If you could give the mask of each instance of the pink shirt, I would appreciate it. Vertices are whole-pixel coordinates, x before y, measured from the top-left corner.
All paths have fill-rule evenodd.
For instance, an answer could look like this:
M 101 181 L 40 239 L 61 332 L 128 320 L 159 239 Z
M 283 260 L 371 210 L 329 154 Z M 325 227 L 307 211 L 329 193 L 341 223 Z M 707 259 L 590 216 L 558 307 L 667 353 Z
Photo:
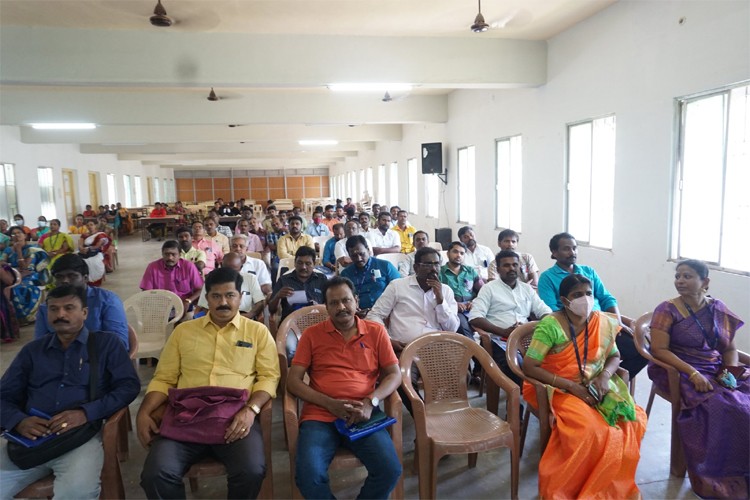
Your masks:
M 141 290 L 167 290 L 173 292 L 182 299 L 190 297 L 196 290 L 200 290 L 203 285 L 203 278 L 195 265 L 191 262 L 181 258 L 173 268 L 167 268 L 162 259 L 157 260 L 152 262 L 147 266 L 140 284 Z
M 262 253 L 264 249 L 263 244 L 260 239 L 258 235 L 251 233 L 247 234 L 241 234 L 246 237 L 247 241 L 247 245 L 246 252 L 255 252 Z M 240 233 L 236 233 L 239 235 Z
M 206 264 L 204 268 L 204 274 L 207 274 L 216 268 L 218 263 L 220 263 L 223 258 L 223 252 L 220 245 L 212 240 L 206 239 L 205 238 L 198 241 L 194 240 L 192 242 L 192 246 L 197 249 L 202 250 L 206 253 Z

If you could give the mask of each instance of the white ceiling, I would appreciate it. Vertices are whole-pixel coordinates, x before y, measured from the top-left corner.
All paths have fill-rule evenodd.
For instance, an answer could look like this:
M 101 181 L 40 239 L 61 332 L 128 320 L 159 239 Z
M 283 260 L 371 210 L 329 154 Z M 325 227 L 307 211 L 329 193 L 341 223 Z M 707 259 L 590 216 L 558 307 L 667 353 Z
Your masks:
M 537 86 L 546 83 L 546 40 L 610 5 L 616 0 L 485 0 L 481 9 L 492 29 L 477 35 L 470 30 L 478 5 L 469 0 L 164 0 L 163 4 L 175 24 L 169 28 L 154 28 L 148 21 L 157 0 L 0 0 L 0 125 L 21 125 L 34 122 L 91 121 L 100 125 L 95 131 L 65 132 L 37 131 L 22 125 L 21 140 L 31 143 L 79 143 L 83 153 L 111 153 L 130 159 L 182 169 L 227 169 L 321 168 L 374 147 L 375 142 L 400 140 L 402 124 L 447 122 L 447 94 L 456 89 L 499 89 Z M 416 86 L 409 92 L 392 92 L 393 101 L 382 102 L 383 93 L 332 93 L 325 86 L 334 82 L 408 82 Z M 298 146 L 298 139 L 338 139 L 339 145 L 312 148 Z M 221 98 L 217 103 L 205 100 L 211 86 Z

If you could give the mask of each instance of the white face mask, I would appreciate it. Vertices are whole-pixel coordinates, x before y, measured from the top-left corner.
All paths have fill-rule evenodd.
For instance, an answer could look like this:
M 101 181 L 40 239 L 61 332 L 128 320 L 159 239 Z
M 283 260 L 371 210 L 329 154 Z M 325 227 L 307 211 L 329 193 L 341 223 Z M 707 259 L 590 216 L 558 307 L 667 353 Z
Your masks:
M 588 318 L 593 310 L 594 305 L 594 301 L 593 296 L 585 295 L 569 301 L 568 307 L 572 313 L 584 318 Z
M 19 226 L 23 226 L 24 224 L 24 219 L 15 219 L 14 222 L 15 225 Z
M 47 226 L 48 223 L 45 221 L 38 221 L 38 227 L 42 228 Z

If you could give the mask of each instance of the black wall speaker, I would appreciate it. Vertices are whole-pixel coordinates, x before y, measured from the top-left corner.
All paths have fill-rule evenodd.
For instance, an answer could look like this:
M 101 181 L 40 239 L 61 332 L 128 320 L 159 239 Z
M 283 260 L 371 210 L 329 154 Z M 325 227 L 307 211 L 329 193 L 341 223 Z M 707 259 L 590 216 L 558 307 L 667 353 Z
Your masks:
M 442 143 L 427 143 L 421 145 L 422 169 L 422 174 L 443 174 L 442 148 Z
M 452 230 L 449 226 L 445 228 L 435 228 L 435 240 L 433 241 L 439 242 L 442 246 L 444 250 L 447 250 L 453 240 L 452 239 Z

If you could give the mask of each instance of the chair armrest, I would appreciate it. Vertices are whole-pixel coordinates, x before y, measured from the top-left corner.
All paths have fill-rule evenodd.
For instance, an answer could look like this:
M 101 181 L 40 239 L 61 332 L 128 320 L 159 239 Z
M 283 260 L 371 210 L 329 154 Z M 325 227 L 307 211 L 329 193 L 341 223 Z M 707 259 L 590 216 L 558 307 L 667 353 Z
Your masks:
M 737 352 L 738 354 L 738 358 L 739 362 L 745 365 L 750 365 L 750 354 L 747 353 L 743 351 L 738 350 Z
M 299 430 L 298 401 L 297 397 L 287 390 L 285 390 L 283 398 L 283 420 L 287 441 L 288 451 L 292 457 L 296 456 L 296 447 Z
M 124 498 L 125 493 L 118 456 L 118 446 L 120 433 L 127 433 L 127 428 L 124 419 L 127 413 L 127 407 L 123 407 L 108 418 L 102 429 L 102 441 L 104 453 L 104 457 L 101 475 L 101 499 L 111 499 Z
M 516 434 L 520 428 L 520 387 L 502 372 L 491 356 L 485 349 L 475 349 L 475 356 L 485 372 L 492 382 L 506 393 L 507 397 L 506 403 L 507 407 L 507 420 Z

